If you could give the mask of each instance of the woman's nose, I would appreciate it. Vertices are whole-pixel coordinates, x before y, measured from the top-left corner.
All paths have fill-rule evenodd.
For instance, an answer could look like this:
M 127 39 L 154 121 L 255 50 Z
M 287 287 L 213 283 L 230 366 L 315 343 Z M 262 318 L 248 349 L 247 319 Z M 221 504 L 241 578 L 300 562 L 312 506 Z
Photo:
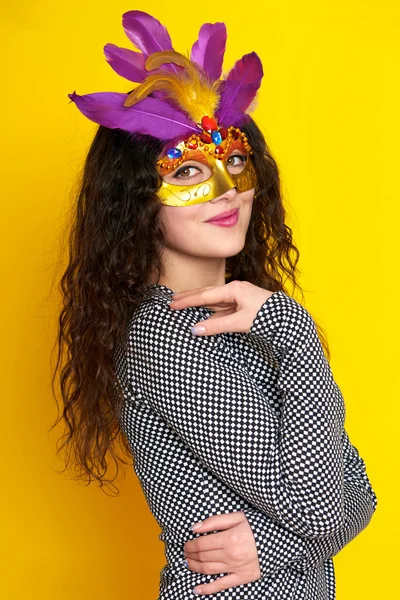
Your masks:
M 219 196 L 211 200 L 210 202 L 213 203 L 217 202 L 223 199 L 232 200 L 237 196 L 237 189 L 238 188 L 234 187 L 228 190 Z

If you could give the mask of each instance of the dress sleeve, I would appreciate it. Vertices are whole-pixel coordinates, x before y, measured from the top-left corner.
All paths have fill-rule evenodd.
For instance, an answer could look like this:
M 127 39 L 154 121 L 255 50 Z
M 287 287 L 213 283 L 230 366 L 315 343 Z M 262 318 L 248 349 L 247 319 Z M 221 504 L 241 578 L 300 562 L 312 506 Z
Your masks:
M 232 361 L 223 341 L 224 335 L 193 336 L 189 327 L 201 320 L 205 313 L 195 307 L 172 311 L 166 301 L 148 303 L 128 333 L 129 352 L 134 360 L 128 360 L 128 370 L 135 392 L 156 411 L 175 431 L 203 464 L 252 505 L 299 536 L 311 539 L 326 536 L 340 530 L 344 522 L 343 440 L 344 404 L 322 350 L 311 315 L 294 299 L 278 290 L 261 306 L 252 325 L 251 334 L 262 336 L 275 354 L 279 366 L 278 393 L 282 394 L 284 408 L 281 418 L 246 370 Z
M 364 461 L 360 456 L 357 449 L 351 444 L 347 433 L 344 429 L 343 434 L 344 479 L 344 504 L 345 520 L 343 526 L 336 532 L 330 535 L 316 539 L 305 539 L 281 528 L 279 524 L 272 520 L 264 513 L 252 507 L 243 510 L 247 518 L 253 533 L 257 549 L 260 568 L 261 578 L 270 576 L 280 569 L 289 566 L 303 573 L 335 555 L 368 525 L 377 506 L 377 498 L 367 475 Z

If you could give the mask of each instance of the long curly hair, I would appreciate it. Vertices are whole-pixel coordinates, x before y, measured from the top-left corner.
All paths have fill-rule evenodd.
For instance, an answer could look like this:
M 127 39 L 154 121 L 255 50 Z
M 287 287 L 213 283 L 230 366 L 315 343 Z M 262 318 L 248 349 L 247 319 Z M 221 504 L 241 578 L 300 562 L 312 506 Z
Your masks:
M 131 456 L 129 445 L 121 429 L 119 419 L 124 397 L 113 368 L 113 349 L 123 338 L 131 314 L 142 300 L 150 273 L 163 275 L 161 257 L 165 242 L 158 216 L 161 205 L 156 195 L 162 181 L 154 166 L 165 143 L 151 136 L 129 133 L 99 126 L 85 160 L 70 218 L 66 223 L 69 255 L 67 267 L 61 278 L 62 304 L 55 347 L 58 351 L 52 379 L 52 391 L 57 403 L 58 415 L 51 430 L 62 420 L 66 431 L 57 441 L 57 454 L 63 454 L 65 466 L 61 473 L 71 465 L 75 471 L 74 479 L 90 483 L 93 479 L 103 488 L 119 490 L 113 483 L 118 474 L 118 463 L 127 464 L 123 456 Z M 286 290 L 286 280 L 292 284 L 292 294 L 297 289 L 304 302 L 304 295 L 297 281 L 299 252 L 293 242 L 291 229 L 285 222 L 286 213 L 282 200 L 280 177 L 277 165 L 258 126 L 252 118 L 243 128 L 254 151 L 253 156 L 258 182 L 244 247 L 237 255 L 226 259 L 226 283 L 235 280 L 245 280 L 271 291 Z M 330 360 L 329 347 L 321 327 L 315 323 L 326 357 Z M 117 468 L 113 478 L 107 476 L 111 463 Z M 62 397 L 57 399 L 56 380 Z

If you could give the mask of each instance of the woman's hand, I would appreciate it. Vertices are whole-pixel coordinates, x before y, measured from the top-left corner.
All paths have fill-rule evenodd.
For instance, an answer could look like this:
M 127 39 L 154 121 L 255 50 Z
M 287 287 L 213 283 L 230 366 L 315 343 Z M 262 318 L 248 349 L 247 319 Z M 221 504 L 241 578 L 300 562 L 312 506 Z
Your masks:
M 251 326 L 258 311 L 262 305 L 274 292 L 259 287 L 246 281 L 236 280 L 220 286 L 197 288 L 182 291 L 173 295 L 173 300 L 169 305 L 171 309 L 181 309 L 196 306 L 204 306 L 217 311 L 205 320 L 193 326 L 192 331 L 195 335 L 212 335 L 224 332 L 242 332 L 249 333 Z
M 202 521 L 202 526 L 193 531 L 201 533 L 222 530 L 218 532 L 187 541 L 184 546 L 184 554 L 188 561 L 188 568 L 194 572 L 208 574 L 230 573 L 207 584 L 202 584 L 194 588 L 200 594 L 212 594 L 231 587 L 257 580 L 261 576 L 257 550 L 252 530 L 243 511 L 238 511 L 220 515 L 214 515 Z

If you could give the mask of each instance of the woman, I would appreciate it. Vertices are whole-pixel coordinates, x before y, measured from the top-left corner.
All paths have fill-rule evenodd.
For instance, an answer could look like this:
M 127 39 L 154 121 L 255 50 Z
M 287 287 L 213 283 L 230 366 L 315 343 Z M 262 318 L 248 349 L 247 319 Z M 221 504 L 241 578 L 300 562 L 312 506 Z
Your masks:
M 342 395 L 332 376 L 316 324 L 306 309 L 283 290 L 284 275 L 297 287 L 296 266 L 299 254 L 285 220 L 277 166 L 257 125 L 250 115 L 263 74 L 260 60 L 254 51 L 238 60 L 226 78 L 220 78 L 227 34 L 224 23 L 204 24 L 188 58 L 174 51 L 166 28 L 145 12 L 133 11 L 123 14 L 124 31 L 141 53 L 106 44 L 105 57 L 117 73 L 139 84 L 131 93 L 69 94 L 83 114 L 100 125 L 87 156 L 70 242 L 70 262 L 61 282 L 66 304 L 60 317 L 59 360 L 65 343 L 69 352 L 61 377 L 63 416 L 69 429 L 65 442 L 84 477 L 106 483 L 107 455 L 118 465 L 117 440 L 124 441 L 152 513 L 161 527 L 167 562 L 161 573 L 159 600 L 182 600 L 200 594 L 218 598 L 330 600 L 336 597 L 332 557 L 368 525 L 377 503 L 362 460 L 344 429 L 345 410 Z

